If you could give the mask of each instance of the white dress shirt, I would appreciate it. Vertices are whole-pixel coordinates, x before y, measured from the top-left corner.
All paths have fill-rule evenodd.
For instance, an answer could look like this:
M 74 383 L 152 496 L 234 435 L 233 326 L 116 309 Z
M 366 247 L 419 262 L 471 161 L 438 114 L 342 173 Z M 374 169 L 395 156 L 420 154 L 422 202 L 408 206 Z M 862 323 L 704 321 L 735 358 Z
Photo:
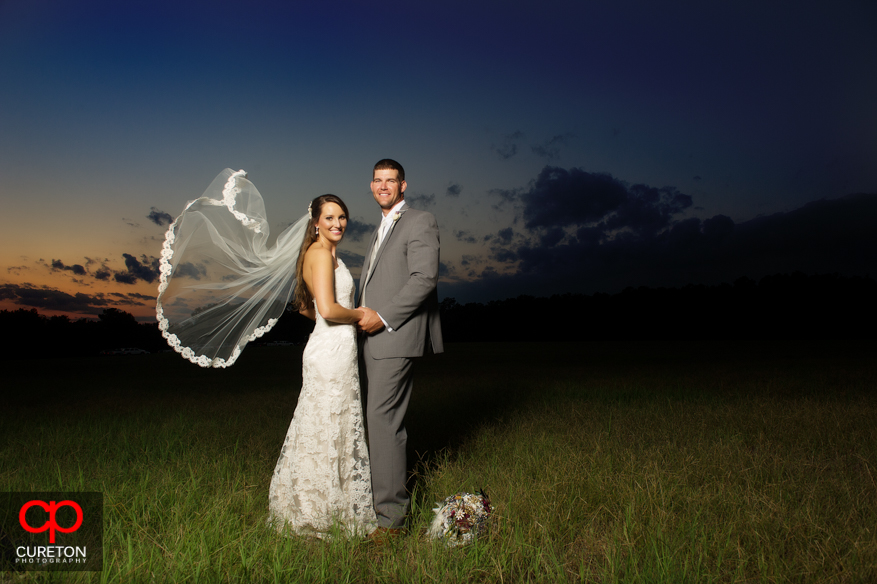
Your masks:
M 386 215 L 382 214 L 380 229 L 378 238 L 375 244 L 369 266 L 369 272 L 373 271 L 374 261 L 380 248 L 388 234 L 395 220 L 396 214 L 400 212 L 401 208 L 405 205 L 404 199 L 392 207 Z M 388 332 L 395 332 L 387 323 L 381 315 L 377 313 Z

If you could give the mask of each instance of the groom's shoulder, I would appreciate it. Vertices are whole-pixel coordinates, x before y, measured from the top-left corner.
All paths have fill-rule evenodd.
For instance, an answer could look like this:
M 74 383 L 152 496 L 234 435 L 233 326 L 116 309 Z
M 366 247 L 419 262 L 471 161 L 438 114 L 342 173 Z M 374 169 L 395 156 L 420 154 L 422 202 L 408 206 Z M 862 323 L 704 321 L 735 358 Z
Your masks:
M 436 218 L 431 212 L 420 210 L 410 209 L 411 216 L 408 223 L 413 230 L 427 232 L 438 231 L 438 224 Z
M 430 212 L 414 208 L 408 207 L 406 213 L 406 214 L 410 214 L 410 218 L 425 219 L 434 222 L 436 217 Z

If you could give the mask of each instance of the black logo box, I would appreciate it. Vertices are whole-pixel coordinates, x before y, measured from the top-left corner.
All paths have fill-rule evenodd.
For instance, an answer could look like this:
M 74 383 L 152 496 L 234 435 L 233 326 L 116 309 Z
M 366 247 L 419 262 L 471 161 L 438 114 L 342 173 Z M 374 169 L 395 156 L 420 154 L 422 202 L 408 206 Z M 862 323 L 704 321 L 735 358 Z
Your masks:
M 0 496 L 0 571 L 101 571 L 103 567 L 103 492 L 2 492 Z M 21 508 L 33 501 L 41 502 L 48 507 L 55 501 L 55 524 L 66 530 L 75 525 L 79 514 L 76 508 L 70 505 L 57 506 L 64 501 L 72 501 L 80 507 L 82 512 L 82 522 L 78 529 L 69 534 L 55 529 L 55 544 L 50 543 L 50 534 L 52 526 L 50 513 L 41 505 L 31 504 L 25 512 L 25 522 L 32 529 L 47 529 L 38 533 L 31 533 L 20 523 Z

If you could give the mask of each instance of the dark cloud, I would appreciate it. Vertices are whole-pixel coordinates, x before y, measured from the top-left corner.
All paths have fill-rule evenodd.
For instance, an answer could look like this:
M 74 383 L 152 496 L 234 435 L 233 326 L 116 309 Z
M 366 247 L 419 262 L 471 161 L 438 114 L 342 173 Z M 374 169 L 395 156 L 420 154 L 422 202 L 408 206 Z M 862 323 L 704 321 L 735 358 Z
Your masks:
M 187 277 L 196 280 L 200 280 L 202 276 L 206 276 L 206 266 L 202 265 L 196 265 L 189 262 L 185 262 L 177 265 L 173 271 L 173 275 L 179 277 Z
M 565 235 L 565 233 L 563 229 L 559 227 L 552 227 L 540 235 L 540 245 L 544 247 L 552 247 L 558 244 L 562 240 Z
M 510 226 L 506 228 L 502 229 L 497 233 L 497 237 L 500 242 L 506 244 L 511 243 L 512 238 L 514 234 L 513 230 Z
M 127 298 L 121 298 L 113 303 L 133 306 L 145 306 L 148 304 L 134 298 L 129 297 Z
M 519 259 L 517 252 L 514 250 L 503 248 L 495 248 L 491 257 L 495 260 L 502 263 L 508 263 L 516 261 Z
M 502 210 L 506 204 L 514 205 L 518 204 L 525 189 L 490 189 L 487 194 L 499 198 L 499 202 L 491 207 L 497 210 Z
M 425 194 L 406 194 L 405 197 L 406 202 L 413 208 L 418 209 L 427 209 L 435 205 L 435 194 L 423 195 Z
M 607 174 L 601 173 L 589 173 L 577 168 L 566 170 L 561 168 L 546 166 L 531 185 L 530 190 L 522 195 L 527 228 L 538 227 L 563 226 L 575 224 L 586 224 L 598 222 L 625 203 L 628 197 L 628 190 L 624 183 Z
M 480 264 L 481 262 L 480 257 L 469 254 L 464 254 L 461 258 L 461 262 L 460 262 L 462 266 L 469 266 L 472 264 Z
M 493 280 L 498 279 L 499 275 L 493 266 L 486 266 L 480 275 L 482 279 L 487 280 Z
M 127 293 L 126 296 L 130 298 L 134 298 L 147 301 L 152 301 L 156 300 L 156 296 L 137 293 Z
M 459 197 L 461 193 L 463 188 L 460 184 L 453 183 L 448 186 L 446 192 L 446 196 Z
M 134 284 L 137 280 L 141 280 L 150 283 L 154 282 L 159 277 L 159 258 L 142 255 L 139 260 L 130 254 L 122 253 L 128 272 L 115 272 L 114 277 L 116 282 L 127 284 Z
M 348 222 L 347 228 L 345 232 L 345 237 L 355 241 L 361 241 L 364 236 L 369 236 L 374 233 L 377 227 L 375 224 L 366 223 L 350 218 Z
M 6 284 L 0 285 L 0 299 L 11 300 L 17 305 L 27 307 L 91 315 L 99 314 L 105 307 L 113 305 L 146 306 L 153 304 L 156 297 L 137 293 L 121 293 L 117 292 L 89 294 L 80 293 L 70 294 L 57 289 L 44 286 L 37 286 L 26 284 Z
M 174 221 L 174 217 L 168 213 L 160 210 L 155 207 L 151 207 L 150 213 L 146 217 L 153 223 L 159 226 L 164 226 L 169 225 Z
M 514 133 L 504 136 L 501 146 L 492 145 L 491 149 L 504 159 L 508 159 L 514 156 L 518 150 L 517 142 L 523 138 L 524 134 L 519 131 L 514 132 Z
M 476 243 L 477 241 L 473 234 L 466 230 L 455 230 L 454 233 L 455 238 L 459 241 L 467 243 Z
M 629 229 L 641 235 L 650 236 L 669 226 L 673 220 L 673 216 L 681 213 L 692 205 L 692 200 L 690 196 L 683 194 L 673 187 L 656 188 L 640 184 L 629 187 L 627 197 L 622 204 L 605 218 L 606 227 L 611 230 L 622 229 Z
M 572 138 L 574 138 L 574 134 L 570 133 L 566 133 L 564 134 L 554 136 L 540 145 L 535 145 L 531 147 L 532 151 L 538 156 L 550 160 L 560 158 L 560 148 L 567 145 Z
M 659 232 L 652 225 L 686 204 L 677 200 L 675 191 L 639 192 L 635 200 L 649 199 L 659 211 L 647 221 L 632 213 L 618 213 L 618 217 L 630 217 L 644 227 L 611 234 L 605 222 L 575 225 L 575 234 L 553 243 L 560 225 L 532 227 L 529 237 L 516 236 L 508 245 L 493 250 L 493 261 L 518 261 L 516 272 L 468 282 L 441 283 L 439 296 L 452 296 L 460 300 L 481 302 L 527 294 L 543 296 L 567 292 L 616 292 L 630 286 L 675 287 L 691 284 L 715 285 L 724 282 L 733 282 L 742 276 L 758 279 L 778 273 L 837 274 L 852 276 L 873 275 L 877 260 L 877 194 L 852 195 L 838 199 L 815 201 L 795 210 L 735 224 L 731 218 L 719 215 L 703 220 L 692 218 L 676 221 Z
M 133 274 L 129 272 L 114 272 L 113 277 L 114 281 L 118 283 L 134 285 L 137 281 L 137 277 Z
M 139 260 L 130 254 L 123 253 L 127 270 L 117 271 L 110 268 L 107 264 L 108 260 L 104 260 L 99 268 L 90 274 L 86 268 L 79 264 L 67 265 L 62 260 L 54 259 L 49 263 L 41 258 L 37 263 L 46 267 L 53 271 L 69 271 L 78 276 L 91 275 L 94 279 L 105 282 L 112 280 L 119 283 L 128 284 L 134 284 L 140 280 L 151 283 L 158 279 L 159 271 L 159 258 L 143 255 Z M 205 266 L 197 266 L 190 264 L 180 264 L 177 268 L 177 274 L 198 280 L 202 276 L 206 274 Z M 74 278 L 71 281 L 86 285 L 87 280 Z M 86 265 L 96 264 L 98 260 L 86 258 Z
M 143 300 L 153 300 L 156 298 L 137 294 L 110 293 L 110 295 L 112 304 L 134 306 L 144 306 L 148 304 Z
M 598 245 L 605 235 L 601 227 L 595 227 L 581 226 L 576 231 L 576 238 L 578 242 L 588 245 Z
M 340 249 L 336 251 L 338 255 L 346 265 L 350 268 L 361 268 L 364 262 L 364 255 L 359 254 Z
M 722 215 L 717 215 L 703 221 L 702 232 L 705 238 L 713 245 L 724 245 L 731 236 L 734 230 L 734 222 L 729 217 Z
M 87 274 L 85 267 L 79 264 L 69 265 L 65 265 L 61 260 L 57 260 L 53 259 L 51 263 L 51 268 L 56 271 L 70 271 L 77 275 L 83 275 Z
M 103 294 L 95 295 L 89 295 L 81 293 L 71 294 L 52 288 L 35 286 L 28 284 L 2 284 L 0 288 L 0 298 L 11 300 L 17 305 L 45 309 L 87 314 L 98 314 L 103 306 L 109 304 Z

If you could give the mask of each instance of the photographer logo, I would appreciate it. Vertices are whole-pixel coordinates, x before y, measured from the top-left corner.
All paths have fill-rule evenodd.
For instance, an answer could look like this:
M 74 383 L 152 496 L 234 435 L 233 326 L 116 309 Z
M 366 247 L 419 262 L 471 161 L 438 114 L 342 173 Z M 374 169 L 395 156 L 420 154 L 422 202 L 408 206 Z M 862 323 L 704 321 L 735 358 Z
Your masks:
M 103 501 L 102 493 L 68 493 L 0 493 L 0 531 L 7 534 L 0 547 L 0 570 L 28 571 L 33 570 L 51 570 L 102 571 Z

